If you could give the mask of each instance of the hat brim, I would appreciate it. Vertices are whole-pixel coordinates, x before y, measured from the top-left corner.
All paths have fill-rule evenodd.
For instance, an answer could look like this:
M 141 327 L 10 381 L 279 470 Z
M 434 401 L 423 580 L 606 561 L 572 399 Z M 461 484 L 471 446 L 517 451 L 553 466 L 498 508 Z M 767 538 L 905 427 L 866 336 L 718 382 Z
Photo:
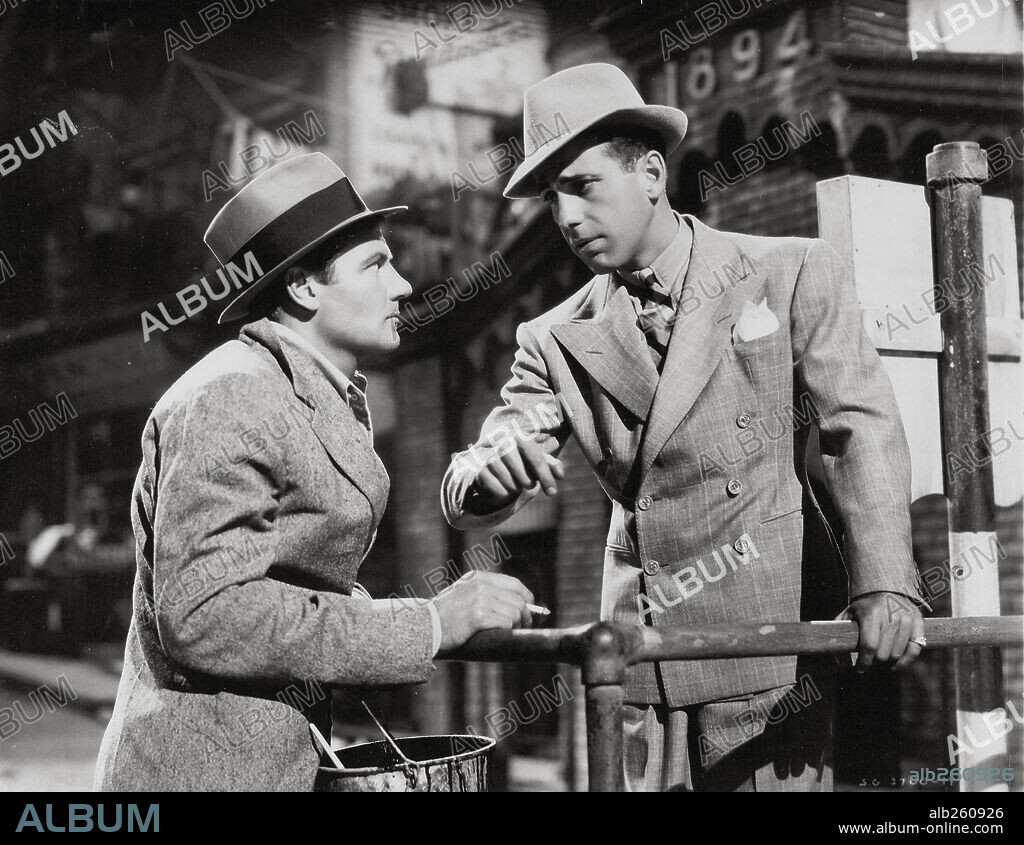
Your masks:
M 646 105 L 638 107 L 617 110 L 598 116 L 572 133 L 555 138 L 552 142 L 539 148 L 526 158 L 513 175 L 503 193 L 506 198 L 521 198 L 538 196 L 538 192 L 531 178 L 538 168 L 574 139 L 584 132 L 605 124 L 620 124 L 633 125 L 656 131 L 665 139 L 666 155 L 675 150 L 685 135 L 688 121 L 686 115 L 681 110 L 666 106 Z
M 246 316 L 253 299 L 262 290 L 282 272 L 303 256 L 333 237 L 357 224 L 371 221 L 375 218 L 383 219 L 397 213 L 408 210 L 408 206 L 398 206 L 375 210 L 368 210 L 348 218 L 295 252 L 254 282 L 231 301 L 218 318 L 218 324 L 223 324 Z

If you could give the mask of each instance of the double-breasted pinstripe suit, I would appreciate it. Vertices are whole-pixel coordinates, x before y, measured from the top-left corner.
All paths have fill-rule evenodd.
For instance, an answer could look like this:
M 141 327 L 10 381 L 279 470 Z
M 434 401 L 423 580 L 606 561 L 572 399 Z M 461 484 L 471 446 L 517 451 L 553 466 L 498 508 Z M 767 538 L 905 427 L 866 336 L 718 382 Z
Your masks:
M 518 350 L 499 406 L 485 419 L 477 447 L 499 444 L 515 431 L 531 430 L 548 453 L 555 455 L 573 435 L 613 506 L 605 553 L 601 618 L 618 622 L 699 625 L 750 621 L 780 622 L 833 618 L 850 598 L 880 590 L 921 598 L 911 553 L 909 452 L 890 382 L 864 329 L 849 269 L 825 242 L 813 239 L 760 237 L 716 231 L 685 215 L 693 233 L 692 248 L 662 373 L 656 371 L 625 288 L 611 275 L 599 275 L 563 303 L 517 329 Z M 625 701 L 681 707 L 795 684 L 797 658 L 784 656 L 639 665 L 628 668 Z M 539 491 L 530 491 L 496 513 L 474 513 L 465 507 L 474 473 L 473 449 L 455 457 L 442 483 L 442 506 L 449 521 L 460 529 L 498 525 Z M 832 543 L 805 476 L 805 449 L 812 423 L 818 428 L 825 477 L 845 529 L 840 543 Z M 776 331 L 744 342 L 732 332 L 744 304 L 764 301 L 780 322 Z

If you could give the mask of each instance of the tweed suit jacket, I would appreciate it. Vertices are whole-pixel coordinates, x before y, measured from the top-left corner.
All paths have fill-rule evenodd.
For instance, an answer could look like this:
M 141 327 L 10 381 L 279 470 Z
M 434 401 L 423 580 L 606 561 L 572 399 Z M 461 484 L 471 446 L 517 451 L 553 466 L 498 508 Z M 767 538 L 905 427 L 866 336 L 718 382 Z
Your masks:
M 536 488 L 497 512 L 482 513 L 469 502 L 479 447 L 506 448 L 512 435 L 528 431 L 553 456 L 572 434 L 613 505 L 604 560 L 601 619 L 653 626 L 832 619 L 849 598 L 881 590 L 921 598 L 911 551 L 909 451 L 889 379 L 863 329 L 852 279 L 836 253 L 822 240 L 759 237 L 716 231 L 686 215 L 694 240 L 668 350 L 659 379 L 624 288 L 603 274 L 555 308 L 518 328 L 518 352 L 499 407 L 486 418 L 476 446 L 455 456 L 442 484 L 442 508 L 450 523 L 463 529 L 498 525 L 540 491 Z M 757 692 L 797 681 L 795 656 L 639 664 L 626 670 L 625 701 L 683 706 Z M 832 539 L 806 479 L 805 453 L 812 422 L 819 432 L 824 474 L 845 528 L 842 544 Z M 776 331 L 744 342 L 733 337 L 745 301 L 764 301 L 779 320 Z
M 427 608 L 352 596 L 356 575 L 385 508 L 390 481 L 361 424 L 315 364 L 295 346 L 281 341 L 267 320 L 245 325 L 238 339 L 221 345 L 183 375 L 159 401 L 144 428 L 142 462 L 133 491 L 132 518 L 137 544 L 137 570 L 123 675 L 97 764 L 96 787 L 111 790 L 312 790 L 320 756 L 310 737 L 310 720 L 330 736 L 330 688 L 339 685 L 383 685 L 425 681 L 432 670 L 432 626 Z

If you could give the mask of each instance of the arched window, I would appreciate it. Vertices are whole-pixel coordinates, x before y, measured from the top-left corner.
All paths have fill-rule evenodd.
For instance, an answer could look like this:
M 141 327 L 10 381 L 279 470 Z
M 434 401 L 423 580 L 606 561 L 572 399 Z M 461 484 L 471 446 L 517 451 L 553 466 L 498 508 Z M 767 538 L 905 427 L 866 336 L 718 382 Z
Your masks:
M 922 186 L 926 185 L 926 156 L 933 150 L 934 146 L 943 142 L 942 136 L 936 130 L 927 130 L 917 135 L 911 142 L 903 156 L 900 169 L 900 180 L 913 184 Z
M 717 157 L 730 172 L 735 168 L 734 154 L 741 147 L 746 144 L 746 127 L 743 118 L 736 112 L 730 111 L 722 119 L 717 132 Z
M 780 116 L 774 114 L 765 123 L 760 134 L 758 143 L 759 151 L 765 160 L 767 169 L 773 170 L 784 166 L 786 158 L 790 152 L 789 138 L 784 126 L 784 122 Z
M 700 174 L 710 170 L 712 162 L 702 151 L 693 150 L 686 153 L 680 162 L 678 177 L 676 181 L 677 187 L 674 196 L 670 195 L 672 204 L 679 212 L 700 215 L 706 206 L 706 199 L 703 195 Z
M 810 171 L 817 177 L 822 179 L 838 176 L 844 173 L 843 163 L 838 154 L 838 142 L 836 134 L 831 124 L 823 121 L 817 128 L 818 132 L 808 139 L 796 150 L 796 154 L 803 167 Z M 793 141 L 798 139 L 791 138 L 791 146 Z
M 876 126 L 868 126 L 860 134 L 850 154 L 850 160 L 852 164 L 854 174 L 881 179 L 887 178 L 891 168 L 890 156 L 887 139 L 883 130 Z

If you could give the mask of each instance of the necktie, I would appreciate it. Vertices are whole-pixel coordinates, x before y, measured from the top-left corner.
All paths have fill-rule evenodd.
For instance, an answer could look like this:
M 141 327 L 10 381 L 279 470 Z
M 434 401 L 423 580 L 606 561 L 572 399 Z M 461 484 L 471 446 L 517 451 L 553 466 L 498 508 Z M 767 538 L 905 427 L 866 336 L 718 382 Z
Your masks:
M 357 421 L 361 423 L 366 430 L 372 441 L 372 426 L 368 406 L 365 395 L 359 387 L 353 383 L 348 386 L 347 393 L 348 403 Z M 364 388 L 366 383 L 365 378 L 360 379 Z M 361 378 L 361 373 L 356 373 L 354 378 Z
M 666 354 L 676 314 L 676 309 L 669 291 L 663 286 L 651 268 L 645 268 L 629 274 L 629 286 L 640 298 L 642 309 L 638 316 L 637 325 L 645 335 L 652 358 L 659 373 Z

